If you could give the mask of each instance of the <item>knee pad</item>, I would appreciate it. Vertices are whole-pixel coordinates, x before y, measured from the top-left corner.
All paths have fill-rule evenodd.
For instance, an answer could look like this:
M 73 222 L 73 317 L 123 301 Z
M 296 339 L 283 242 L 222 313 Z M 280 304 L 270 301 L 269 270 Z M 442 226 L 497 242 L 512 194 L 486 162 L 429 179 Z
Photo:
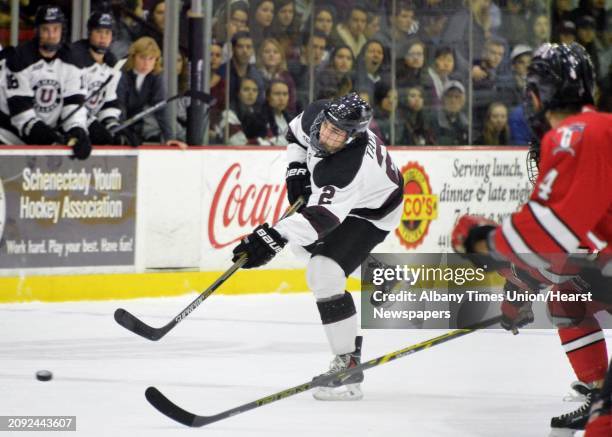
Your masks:
M 340 297 L 345 293 L 346 278 L 343 270 L 340 265 L 330 258 L 320 255 L 316 255 L 309 260 L 306 277 L 308 286 L 313 293 L 317 301 L 329 299 L 336 297 Z
M 317 305 L 323 325 L 333 324 L 347 319 L 356 314 L 356 309 L 351 293 L 345 292 L 340 297 L 327 300 L 317 301 Z

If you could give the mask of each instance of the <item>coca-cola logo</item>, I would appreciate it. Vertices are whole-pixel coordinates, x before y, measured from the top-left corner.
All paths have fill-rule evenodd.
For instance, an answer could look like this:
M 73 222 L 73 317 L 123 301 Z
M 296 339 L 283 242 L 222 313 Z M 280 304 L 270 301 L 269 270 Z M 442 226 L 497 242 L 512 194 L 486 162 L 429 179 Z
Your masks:
M 258 225 L 267 222 L 271 224 L 277 221 L 284 211 L 286 204 L 286 187 L 284 183 L 278 184 L 254 183 L 248 180 L 241 180 L 242 168 L 240 163 L 234 163 L 226 170 L 221 179 L 214 194 L 208 220 L 208 234 L 211 245 L 217 249 L 226 247 L 238 241 L 246 234 L 250 232 Z M 235 235 L 228 235 L 227 229 L 232 229 Z

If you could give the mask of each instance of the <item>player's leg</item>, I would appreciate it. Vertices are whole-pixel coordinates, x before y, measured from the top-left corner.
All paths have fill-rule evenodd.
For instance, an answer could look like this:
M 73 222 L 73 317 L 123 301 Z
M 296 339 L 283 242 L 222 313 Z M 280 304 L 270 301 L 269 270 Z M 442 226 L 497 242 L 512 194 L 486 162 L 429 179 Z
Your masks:
M 334 372 L 360 363 L 361 338 L 357 336 L 357 318 L 355 305 L 351 294 L 345 291 L 346 279 L 366 258 L 373 248 L 383 240 L 388 233 L 377 228 L 367 221 L 349 216 L 340 226 L 327 236 L 308 248 L 312 255 L 307 267 L 307 279 L 309 287 L 316 299 L 319 312 L 332 352 L 335 356 L 329 372 Z M 361 399 L 362 395 L 359 384 L 363 379 L 363 373 L 354 375 L 343 381 L 336 381 L 328 386 L 314 392 L 316 399 L 327 400 Z
M 608 437 L 612 435 L 612 360 L 608 368 L 608 372 L 599 397 L 592 406 L 588 423 L 586 427 L 585 437 Z
M 552 430 L 581 430 L 585 427 L 594 398 L 598 395 L 607 371 L 608 359 L 605 338 L 597 320 L 592 316 L 597 308 L 580 302 L 564 302 L 554 301 L 549 303 L 549 310 L 555 324 L 558 328 L 558 334 L 569 361 L 580 383 L 576 384 L 584 398 L 584 403 L 576 410 L 551 418 L 551 426 Z

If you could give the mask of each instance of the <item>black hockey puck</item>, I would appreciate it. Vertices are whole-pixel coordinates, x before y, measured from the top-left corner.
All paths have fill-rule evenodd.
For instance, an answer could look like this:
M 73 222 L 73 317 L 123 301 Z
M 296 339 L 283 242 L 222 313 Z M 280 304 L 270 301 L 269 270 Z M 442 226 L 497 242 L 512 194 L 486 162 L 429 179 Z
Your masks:
M 47 370 L 41 370 L 36 372 L 36 378 L 40 381 L 49 381 L 51 380 L 53 376 L 52 372 L 51 372 Z

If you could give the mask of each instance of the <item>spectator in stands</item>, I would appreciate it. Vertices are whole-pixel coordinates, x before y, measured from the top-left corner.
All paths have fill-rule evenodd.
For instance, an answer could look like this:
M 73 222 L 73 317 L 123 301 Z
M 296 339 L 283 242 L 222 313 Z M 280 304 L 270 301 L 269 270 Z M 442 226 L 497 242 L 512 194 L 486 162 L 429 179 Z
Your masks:
M 577 42 L 581 44 L 586 50 L 590 56 L 596 72 L 600 72 L 599 58 L 595 40 L 596 36 L 596 23 L 594 18 L 588 15 L 578 17 L 576 20 L 577 36 Z
M 398 57 L 396 71 L 397 87 L 403 87 L 417 85 L 423 85 L 430 80 L 429 79 L 425 65 L 426 53 L 426 49 L 425 44 L 418 40 L 414 40 L 406 45 L 406 50 L 403 57 Z
M 515 145 L 527 145 L 533 140 L 533 135 L 527 121 L 523 104 L 519 104 L 511 109 L 508 122 L 510 131 L 510 144 Z
M 146 21 L 147 24 L 144 29 L 144 36 L 148 36 L 154 39 L 159 47 L 163 47 L 163 36 L 165 25 L 165 0 L 155 0 L 152 5 Z
M 403 124 L 400 131 L 402 136 L 396 136 L 396 143 L 399 145 L 435 145 L 435 138 L 431 124 L 431 116 L 425 105 L 423 89 L 419 86 L 413 86 L 406 89 L 404 96 L 400 96 L 402 101 L 399 112 L 400 116 L 400 120 Z
M 431 91 L 432 103 L 432 107 L 439 107 L 442 101 L 442 96 L 445 85 L 453 78 L 453 74 L 455 70 L 455 59 L 453 50 L 449 47 L 442 47 L 437 49 L 434 55 L 434 60 L 432 64 L 428 69 L 428 74 L 431 81 L 425 91 Z
M 550 41 L 551 36 L 550 31 L 550 22 L 549 18 L 547 14 L 541 14 L 536 16 L 533 22 L 531 36 L 531 47 L 538 47 L 542 44 Z
M 213 38 L 223 44 L 223 53 L 222 62 L 225 63 L 229 61 L 232 55 L 231 42 L 234 35 L 239 32 L 249 32 L 248 19 L 249 7 L 247 1 L 239 0 L 229 4 L 229 20 L 226 11 L 225 4 L 220 8 L 215 15 L 212 33 Z
M 240 79 L 239 86 L 239 91 L 236 98 L 232 102 L 229 109 L 223 112 L 220 122 L 216 129 L 217 139 L 227 138 L 226 144 L 231 145 L 235 145 L 258 144 L 258 137 L 266 137 L 266 126 L 261 119 L 261 106 L 257 104 L 259 91 L 257 83 L 252 78 L 244 76 Z
M 475 88 L 485 88 L 490 89 L 495 86 L 497 78 L 500 72 L 498 70 L 504 57 L 505 48 L 503 40 L 492 38 L 485 42 L 484 48 L 481 58 L 474 61 L 472 69 L 472 77 Z
M 468 0 L 469 8 L 462 8 L 452 15 L 442 36 L 442 45 L 452 47 L 454 51 L 456 68 L 462 75 L 467 76 L 468 69 L 472 68 L 472 63 L 469 58 L 470 50 L 470 46 L 472 46 L 472 53 L 477 54 L 482 53 L 484 44 L 492 35 L 491 10 L 491 0 Z M 474 18 L 470 27 L 470 14 Z
M 143 19 L 144 13 L 142 6 L 142 0 L 128 0 L 118 8 L 114 8 L 116 25 L 113 34 L 113 41 L 110 50 L 118 60 L 127 56 L 129 48 L 132 43 L 143 35 L 143 31 L 142 24 L 136 18 Z
M 416 17 L 416 12 L 413 4 L 407 1 L 397 2 L 396 10 L 396 14 L 389 17 L 389 27 L 383 28 L 376 38 L 383 43 L 386 48 L 390 49 L 393 40 L 396 46 L 400 52 L 404 51 L 409 42 L 417 37 L 419 29 L 419 23 Z
M 240 87 L 240 78 L 248 77 L 254 80 L 257 84 L 258 89 L 264 90 L 264 80 L 261 74 L 254 64 L 249 63 L 254 53 L 253 40 L 248 32 L 240 32 L 234 34 L 231 41 L 232 47 L 232 59 L 221 66 L 219 73 L 222 77 L 226 77 L 225 72 L 228 67 L 230 70 L 229 76 L 230 80 L 229 85 L 230 100 L 236 100 Z M 260 96 L 258 103 L 263 104 L 263 96 Z
M 266 89 L 268 89 L 272 80 L 279 79 L 283 81 L 289 88 L 289 95 L 288 110 L 291 115 L 295 114 L 296 108 L 296 86 L 291 75 L 288 71 L 283 49 L 278 41 L 273 38 L 268 38 L 263 41 L 258 51 L 257 60 L 256 64 L 263 77 Z
M 299 43 L 301 18 L 296 14 L 295 7 L 295 0 L 276 0 L 275 5 L 275 16 L 271 27 L 273 36 L 280 44 L 284 53 L 285 59 L 293 59 L 299 55 Z
M 607 12 L 607 24 L 606 28 L 603 33 L 601 46 L 599 49 L 598 57 L 599 57 L 600 68 L 597 77 L 601 79 L 605 78 L 609 72 L 612 67 L 612 9 Z
M 363 6 L 355 5 L 352 8 L 345 23 L 339 23 L 336 27 L 335 31 L 332 35 L 332 40 L 334 45 L 344 44 L 350 47 L 355 57 L 358 57 L 367 40 L 364 32 L 367 24 L 367 11 Z
M 355 77 L 355 88 L 360 91 L 369 93 L 370 101 L 374 102 L 374 87 L 379 81 L 390 82 L 389 70 L 387 62 L 387 58 L 383 44 L 377 40 L 370 40 L 363 48 L 362 52 L 357 59 Z
M 155 40 L 149 37 L 141 37 L 132 44 L 128 53 L 128 59 L 124 66 L 124 70 L 117 89 L 117 96 L 125 118 L 131 118 L 145 109 L 166 99 L 166 91 L 161 75 L 162 68 L 161 63 L 161 51 Z M 138 144 L 145 142 L 160 142 L 169 145 L 180 145 L 174 138 L 168 113 L 165 106 L 153 114 L 127 128 L 138 140 Z
M 551 5 L 550 12 L 550 21 L 552 29 L 551 28 L 552 33 L 551 38 L 552 41 L 559 41 L 559 36 L 557 32 L 561 23 L 565 21 L 573 21 L 571 12 L 573 7 L 573 0 L 553 0 Z M 546 13 L 546 11 L 540 11 L 540 14 Z
M 319 74 L 317 74 L 316 91 L 316 98 L 319 99 L 340 97 L 353 91 L 353 82 L 352 77 L 355 60 L 351 49 L 345 45 L 340 45 L 334 49 L 331 55 L 330 60 Z
M 579 6 L 570 13 L 573 21 L 577 23 L 580 17 L 587 16 L 592 17 L 594 21 L 593 24 L 595 30 L 600 37 L 606 28 L 607 21 L 606 16 L 606 0 L 579 0 Z
M 384 143 L 390 145 L 395 144 L 395 140 L 402 137 L 402 123 L 397 113 L 398 99 L 397 90 L 391 88 L 389 84 L 385 82 L 379 82 L 375 84 L 374 95 L 374 118 L 376 119 L 381 137 Z M 394 132 L 392 132 L 392 124 L 394 127 Z
M 459 81 L 451 80 L 444 87 L 442 95 L 442 109 L 438 112 L 434 130 L 438 145 L 464 145 L 468 144 L 468 121 L 466 116 L 463 112 L 465 104 L 465 88 Z
M 503 8 L 502 25 L 500 29 L 500 33 L 511 47 L 522 42 L 529 31 L 529 22 L 525 8 L 524 0 L 507 0 L 507 4 Z
M 322 33 L 328 38 L 328 42 L 334 28 L 336 11 L 333 6 L 327 5 L 318 5 L 316 11 L 314 15 L 315 19 L 314 24 L 314 30 Z M 310 26 L 305 27 L 305 31 L 309 31 Z
M 297 92 L 297 113 L 301 112 L 312 99 L 310 97 L 310 84 L 312 79 L 313 84 L 324 54 L 326 45 L 326 36 L 317 30 L 313 33 L 305 32 L 302 35 L 302 42 L 300 56 L 298 60 L 293 60 L 288 63 L 288 69 L 296 84 Z
M 503 100 L 506 105 L 510 107 L 513 107 L 522 103 L 524 99 L 524 92 L 526 85 L 526 81 L 527 69 L 531 61 L 532 55 L 532 49 L 530 46 L 523 44 L 518 44 L 513 49 L 511 53 L 512 73 L 508 80 L 500 84 L 503 91 Z
M 249 32 L 253 40 L 253 43 L 256 49 L 260 46 L 261 42 L 265 39 L 272 36 L 272 27 L 271 27 L 274 17 L 274 2 L 271 0 L 250 0 L 249 23 Z
M 500 102 L 494 102 L 489 107 L 487 111 L 482 134 L 476 139 L 475 144 L 478 145 L 486 145 L 493 146 L 510 144 L 510 132 L 508 124 L 508 111 L 506 105 Z
M 560 22 L 557 28 L 558 42 L 565 44 L 570 44 L 576 41 L 576 36 L 577 30 L 574 22 L 567 20 Z
M 263 145 L 287 145 L 286 135 L 288 128 L 288 124 L 291 118 L 287 110 L 289 99 L 289 88 L 284 81 L 277 79 L 273 79 L 270 83 L 266 91 L 266 103 L 263 110 L 264 118 L 267 129 L 267 134 L 265 138 L 261 138 L 259 143 Z
M 432 53 L 434 48 L 442 46 L 442 35 L 448 21 L 448 16 L 444 14 L 430 14 L 419 18 L 420 28 L 420 38 L 425 45 L 429 48 L 430 53 Z
M 364 34 L 368 40 L 373 38 L 380 32 L 381 26 L 381 13 L 378 9 L 373 11 L 369 11 L 367 15 L 367 21 L 366 28 Z

